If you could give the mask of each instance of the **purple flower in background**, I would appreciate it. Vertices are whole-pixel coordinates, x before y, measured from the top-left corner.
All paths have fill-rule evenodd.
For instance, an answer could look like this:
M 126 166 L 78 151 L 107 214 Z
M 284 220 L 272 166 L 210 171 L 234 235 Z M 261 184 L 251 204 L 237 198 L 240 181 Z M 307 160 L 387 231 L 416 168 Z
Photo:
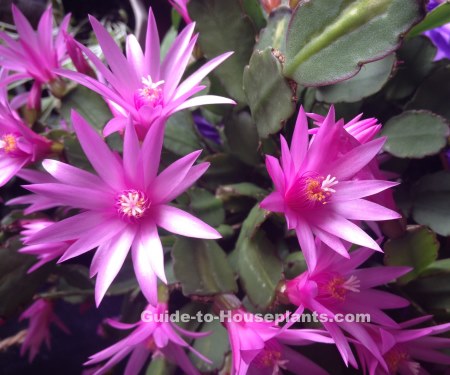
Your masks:
M 434 59 L 436 61 L 445 58 L 450 59 L 450 22 L 434 29 L 424 32 L 424 36 L 425 35 L 430 38 L 433 43 L 437 48 L 437 53 Z M 430 0 L 427 6 L 427 10 L 430 12 L 440 5 L 444 3 L 444 0 Z
M 195 113 L 193 116 L 194 121 L 198 129 L 202 136 L 206 138 L 211 140 L 217 144 L 221 144 L 221 140 L 220 135 L 216 128 L 202 116 L 199 114 Z
M 53 310 L 53 303 L 50 301 L 42 299 L 38 299 L 26 310 L 22 314 L 19 319 L 20 320 L 28 319 L 29 323 L 26 335 L 20 351 L 22 356 L 29 350 L 29 362 L 32 362 L 44 342 L 46 343 L 48 349 L 50 349 L 50 325 L 53 323 L 58 326 L 61 330 L 67 334 L 71 334 L 68 329 L 56 315 Z
M 196 24 L 190 23 L 177 37 L 161 64 L 160 57 L 160 44 L 156 21 L 150 8 L 148 20 L 145 51 L 143 52 L 135 36 L 129 35 L 126 42 L 126 57 L 106 29 L 95 18 L 91 17 L 91 23 L 109 67 L 105 66 L 97 56 L 85 46 L 78 44 L 107 82 L 106 84 L 80 73 L 67 70 L 57 70 L 60 75 L 73 80 L 87 87 L 103 96 L 109 103 L 115 117 L 109 121 L 104 129 L 105 136 L 117 131 L 124 130 L 130 114 L 140 138 L 144 137 L 151 125 L 160 119 L 165 120 L 172 114 L 183 109 L 210 104 L 235 104 L 234 100 L 212 95 L 192 96 L 203 90 L 206 86 L 200 85 L 202 79 L 232 54 L 226 53 L 218 56 L 205 64 L 182 82 L 181 80 L 192 54 L 198 35 L 192 35 Z
M 133 262 L 138 282 L 144 294 L 150 303 L 157 304 L 157 277 L 166 283 L 163 248 L 156 227 L 161 227 L 170 232 L 196 238 L 215 239 L 222 237 L 215 229 L 188 213 L 170 205 L 171 201 L 181 194 L 199 179 L 209 167 L 209 163 L 194 164 L 202 151 L 196 151 L 176 161 L 158 175 L 164 130 L 164 124 L 158 122 L 151 127 L 141 146 L 134 127 L 129 123 L 125 133 L 123 159 L 111 151 L 103 140 L 81 116 L 73 111 L 72 116 L 73 126 L 83 149 L 98 175 L 93 174 L 64 163 L 48 159 L 43 162 L 43 166 L 58 182 L 40 183 L 24 186 L 29 190 L 60 205 L 82 210 L 82 212 L 45 228 L 30 237 L 25 244 L 34 245 L 56 242 L 74 241 L 59 261 L 68 260 L 98 247 L 92 261 L 90 272 L 91 276 L 97 275 L 95 290 L 95 302 L 99 305 L 107 290 L 119 271 L 131 247 Z

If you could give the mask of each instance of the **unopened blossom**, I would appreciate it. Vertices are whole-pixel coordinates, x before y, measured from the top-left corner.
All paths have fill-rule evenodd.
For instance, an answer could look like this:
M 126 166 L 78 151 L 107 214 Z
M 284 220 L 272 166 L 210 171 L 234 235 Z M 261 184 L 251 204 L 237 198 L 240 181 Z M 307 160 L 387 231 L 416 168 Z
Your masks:
M 63 255 L 70 245 L 70 242 L 55 242 L 51 243 L 45 243 L 34 245 L 25 246 L 18 250 L 19 252 L 35 256 L 40 260 L 28 270 L 28 273 L 32 272 L 47 263 Z M 29 238 L 41 230 L 53 224 L 53 221 L 36 219 L 38 220 L 33 220 L 23 225 L 23 229 L 21 232 L 21 239 L 23 242 L 27 242 Z
M 281 138 L 281 166 L 277 159 L 272 156 L 266 156 L 266 167 L 276 189 L 261 202 L 261 207 L 270 211 L 284 213 L 289 229 L 295 229 L 301 247 L 309 267 L 314 268 L 317 262 L 314 235 L 327 244 L 335 251 L 348 258 L 348 253 L 344 245 L 343 240 L 381 251 L 379 245 L 353 221 L 375 221 L 395 219 L 400 217 L 399 213 L 365 199 L 397 184 L 388 181 L 373 179 L 363 180 L 354 178 L 377 154 L 385 143 L 385 138 L 380 138 L 361 144 L 345 130 L 342 120 L 335 122 L 333 107 L 309 143 L 307 119 L 305 113 L 301 107 L 297 120 L 290 148 L 282 135 Z
M 169 0 L 169 2 L 172 6 L 182 17 L 186 23 L 187 24 L 191 23 L 193 21 L 192 20 L 189 15 L 187 7 L 189 0 Z
M 316 248 L 319 261 L 316 267 L 305 272 L 291 280 L 287 281 L 284 293 L 292 304 L 298 306 L 301 310 L 305 308 L 317 313 L 323 325 L 333 338 L 345 362 L 357 367 L 356 361 L 350 348 L 349 342 L 344 333 L 345 331 L 377 356 L 378 347 L 367 332 L 363 322 L 338 322 L 335 318 L 337 314 L 357 316 L 363 314 L 370 317 L 370 322 L 391 326 L 396 326 L 395 322 L 381 310 L 406 307 L 410 303 L 405 299 L 387 292 L 373 288 L 392 281 L 410 271 L 409 267 L 389 267 L 385 266 L 366 268 L 357 268 L 373 254 L 372 250 L 365 248 L 361 248 L 350 253 L 350 259 L 343 260 L 341 256 L 332 250 L 325 244 L 318 241 Z
M 4 32 L 0 30 L 0 39 L 4 43 L 0 45 L 0 66 L 17 73 L 11 75 L 0 82 L 0 85 L 6 85 L 11 82 L 29 78 L 35 79 L 31 90 L 28 102 L 29 108 L 39 108 L 41 90 L 43 84 L 48 84 L 52 87 L 56 88 L 58 78 L 54 70 L 60 67 L 62 63 L 67 57 L 64 36 L 70 21 L 70 14 L 66 15 L 60 25 L 55 37 L 53 33 L 53 21 L 52 8 L 50 5 L 42 15 L 39 22 L 37 30 L 33 29 L 29 22 L 19 9 L 13 3 L 12 10 L 15 25 L 17 29 L 18 38 L 14 39 Z
M 432 375 L 422 365 L 425 363 L 442 365 L 446 367 L 450 366 L 450 355 L 444 353 L 441 349 L 450 348 L 450 338 L 446 337 L 437 337 L 435 336 L 450 331 L 450 323 L 422 328 L 410 328 L 432 318 L 429 316 L 425 316 L 402 323 L 397 328 L 387 327 L 370 326 L 370 333 L 383 357 L 386 366 L 383 366 L 378 359 L 374 357 L 372 352 L 365 347 L 359 344 L 356 345 L 357 352 L 365 372 L 371 375 Z
M 209 61 L 183 81 L 181 80 L 189 61 L 198 36 L 193 34 L 195 23 L 190 24 L 177 36 L 161 64 L 160 57 L 160 42 L 157 28 L 153 13 L 150 8 L 148 20 L 145 48 L 143 52 L 135 36 L 129 35 L 126 41 L 126 55 L 124 56 L 120 48 L 102 25 L 95 18 L 91 17 L 91 23 L 109 67 L 105 66 L 96 55 L 85 46 L 78 44 L 107 83 L 101 82 L 78 72 L 63 70 L 57 71 L 60 75 L 73 80 L 100 94 L 109 102 L 114 118 L 108 122 L 104 130 L 105 136 L 125 128 L 130 114 L 139 134 L 141 139 L 153 123 L 159 120 L 165 120 L 172 114 L 186 108 L 209 104 L 235 104 L 232 100 L 222 97 L 211 95 L 192 96 L 203 90 L 206 86 L 200 85 L 201 80 L 210 72 L 229 57 L 231 53 L 225 53 Z
M 295 374 L 306 373 L 312 375 L 327 375 L 326 371 L 309 359 L 285 345 L 295 342 L 295 345 L 306 345 L 314 343 L 333 343 L 334 341 L 327 335 L 325 331 L 300 329 L 289 331 L 282 331 L 275 322 L 265 321 L 262 317 L 250 313 L 240 308 L 228 312 L 229 316 L 224 323 L 228 333 L 232 352 L 232 375 L 259 374 L 281 374 L 284 370 Z
M 68 329 L 54 312 L 53 309 L 53 304 L 51 301 L 43 299 L 38 299 L 27 309 L 20 316 L 19 320 L 29 320 L 29 323 L 24 341 L 22 344 L 20 352 L 22 356 L 28 351 L 29 362 L 32 362 L 36 356 L 44 342 L 49 350 L 50 348 L 50 325 L 53 323 L 64 332 L 68 335 L 70 333 Z
M 58 161 L 48 159 L 43 162 L 43 166 L 58 182 L 32 184 L 24 187 L 40 196 L 52 200 L 62 206 L 81 210 L 81 213 L 48 226 L 29 238 L 26 244 L 31 245 L 55 242 L 74 241 L 59 261 L 64 261 L 85 253 L 92 249 L 97 248 L 92 261 L 90 272 L 91 276 L 97 275 L 95 290 L 95 298 L 98 306 L 111 283 L 119 271 L 130 249 L 137 278 L 141 288 L 150 303 L 157 304 L 157 277 L 165 283 L 163 248 L 156 227 L 161 227 L 170 232 L 196 238 L 215 239 L 220 238 L 220 234 L 214 229 L 192 215 L 168 204 L 192 185 L 207 170 L 209 163 L 194 164 L 202 151 L 196 151 L 176 161 L 158 175 L 164 130 L 164 124 L 158 123 L 151 127 L 141 146 L 134 127 L 129 123 L 125 132 L 123 158 L 118 157 L 86 121 L 74 111 L 72 117 L 73 126 L 84 151 L 95 170 L 96 174 L 88 172 Z
M 424 35 L 431 39 L 431 40 L 436 47 L 437 48 L 437 52 L 434 59 L 435 61 L 440 60 L 445 58 L 450 59 L 450 23 L 446 23 L 446 24 L 431 30 L 424 32 Z M 430 11 L 443 4 L 446 3 L 444 0 L 430 0 L 427 6 L 427 10 Z
M 91 356 L 85 365 L 94 365 L 107 361 L 104 365 L 95 371 L 93 375 L 99 375 L 107 373 L 110 369 L 130 354 L 130 356 L 124 373 L 128 375 L 138 375 L 149 358 L 163 357 L 180 367 L 186 375 L 196 375 L 200 373 L 193 365 L 189 359 L 184 349 L 187 349 L 206 362 L 210 363 L 209 359 L 205 357 L 188 344 L 181 336 L 184 336 L 190 339 L 204 337 L 210 333 L 196 333 L 185 330 L 175 324 L 165 320 L 164 315 L 167 311 L 167 304 L 163 303 L 159 303 L 155 306 L 148 305 L 145 311 L 146 320 L 138 322 L 134 324 L 128 324 L 110 320 L 108 322 L 112 327 L 123 330 L 134 329 L 127 337 L 113 345 Z
M 4 185 L 13 177 L 25 166 L 42 158 L 50 152 L 50 142 L 43 137 L 33 132 L 28 126 L 24 124 L 8 99 L 8 94 L 5 86 L 0 87 L 0 186 Z M 0 81 L 7 76 L 7 72 L 3 68 L 0 72 Z

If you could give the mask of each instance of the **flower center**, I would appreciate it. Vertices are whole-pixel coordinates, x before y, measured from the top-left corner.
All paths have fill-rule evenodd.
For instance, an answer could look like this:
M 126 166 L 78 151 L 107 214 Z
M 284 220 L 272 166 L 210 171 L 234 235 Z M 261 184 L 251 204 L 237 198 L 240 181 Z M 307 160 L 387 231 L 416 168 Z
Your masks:
M 280 374 L 280 369 L 285 368 L 288 361 L 282 359 L 282 348 L 280 344 L 275 340 L 270 340 L 265 343 L 264 349 L 254 358 L 252 364 L 259 369 L 273 369 L 272 374 Z
M 116 206 L 119 213 L 124 217 L 128 219 L 138 219 L 142 217 L 146 211 L 150 206 L 147 197 L 143 192 L 135 190 L 127 190 L 119 194 L 116 200 Z
M 147 105 L 153 108 L 159 105 L 163 105 L 163 90 L 162 85 L 164 84 L 164 80 L 153 82 L 151 76 L 146 77 L 142 78 L 143 87 L 137 90 L 134 95 L 135 105 L 138 110 L 143 106 Z
M 305 209 L 312 208 L 318 205 L 324 205 L 328 203 L 332 195 L 336 191 L 333 187 L 338 184 L 337 178 L 330 175 L 326 177 L 312 174 L 314 175 L 304 175 L 297 179 L 289 190 L 286 195 L 286 201 L 289 206 L 296 211 L 300 211 Z
M 406 351 L 401 348 L 397 347 L 393 347 L 390 351 L 386 353 L 383 357 L 385 360 L 388 367 L 389 371 L 391 375 L 397 374 L 400 368 L 407 368 L 409 372 L 415 375 L 418 375 L 420 371 L 420 364 L 417 362 L 411 361 L 410 355 Z
M 357 277 L 353 275 L 346 279 L 339 275 L 333 276 L 330 280 L 321 286 L 321 292 L 326 296 L 328 296 L 335 300 L 342 302 L 344 301 L 348 292 L 353 292 L 357 293 L 360 292 L 360 281 Z
M 7 135 L 3 135 L 0 139 L 0 149 L 3 149 L 4 152 L 8 154 L 13 152 L 17 150 L 17 138 L 15 135 L 11 134 L 5 134 Z

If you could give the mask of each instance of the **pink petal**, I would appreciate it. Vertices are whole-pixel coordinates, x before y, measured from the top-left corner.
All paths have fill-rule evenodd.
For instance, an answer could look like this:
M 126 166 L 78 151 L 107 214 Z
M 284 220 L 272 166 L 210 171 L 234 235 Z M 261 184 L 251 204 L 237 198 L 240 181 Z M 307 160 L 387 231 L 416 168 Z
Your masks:
M 198 96 L 191 99 L 187 100 L 182 104 L 177 107 L 176 110 L 179 111 L 187 108 L 199 106 L 203 105 L 220 104 L 231 104 L 235 106 L 236 102 L 230 99 L 224 97 L 213 95 L 204 95 L 202 96 Z
M 340 215 L 348 219 L 353 220 L 368 220 L 372 221 L 389 220 L 397 219 L 401 218 L 401 215 L 394 211 L 384 207 L 376 203 L 367 200 L 361 199 L 355 199 L 355 200 L 343 202 L 333 202 L 332 206 L 334 211 Z
M 382 148 L 387 138 L 382 137 L 356 147 L 341 157 L 334 163 L 327 168 L 333 176 L 337 178 L 337 180 L 345 180 L 351 178 L 372 160 Z
M 154 306 L 158 305 L 157 286 L 157 277 L 150 265 L 150 257 L 151 255 L 149 251 L 143 247 L 140 238 L 138 234 L 133 243 L 132 248 L 132 256 L 135 273 L 142 292 L 150 304 Z
M 128 62 L 133 70 L 137 73 L 138 76 L 143 77 L 147 77 L 145 70 L 144 63 L 144 56 L 140 45 L 136 38 L 133 34 L 128 34 L 126 41 L 126 54 Z
M 306 155 L 308 148 L 308 124 L 306 116 L 303 108 L 301 105 L 299 112 L 296 122 L 290 148 L 292 159 L 294 163 L 296 172 L 299 169 Z
M 152 210 L 156 224 L 161 227 L 172 233 L 179 234 L 188 237 L 208 239 L 217 239 L 222 237 L 215 229 L 188 213 L 172 206 L 165 205 L 161 205 Z
M 73 126 L 76 132 L 83 150 L 94 168 L 102 179 L 113 188 L 120 189 L 123 187 L 123 169 L 118 160 L 105 143 L 89 124 L 76 112 L 72 110 L 72 118 Z
M 134 126 L 133 126 L 131 118 L 129 118 L 124 138 L 123 153 L 123 163 L 125 174 L 132 184 L 137 185 L 140 180 L 140 174 L 138 169 L 139 151 L 140 146 L 136 131 Z M 144 186 L 140 186 L 141 189 L 144 189 Z
M 149 349 L 143 345 L 141 346 L 137 346 L 133 351 L 129 359 L 126 367 L 123 375 L 138 375 L 151 353 Z
M 171 193 L 171 191 L 181 183 L 202 151 L 200 150 L 191 153 L 173 163 L 157 176 L 152 185 L 151 189 L 152 201 L 156 204 L 167 201 L 166 197 Z
M 387 189 L 398 185 L 398 183 L 394 182 L 379 180 L 354 180 L 352 181 L 347 181 L 339 182 L 335 187 L 336 192 L 332 196 L 332 201 L 346 201 L 373 195 L 378 193 Z
M 140 162 L 142 166 L 143 170 L 144 185 L 147 187 L 151 184 L 156 176 L 159 167 L 164 135 L 165 123 L 164 121 L 158 121 L 153 123 L 144 140 L 142 144 L 142 147 L 140 155 Z
M 145 251 L 147 254 L 147 258 L 150 262 L 146 265 L 151 267 L 153 271 L 158 277 L 162 281 L 167 284 L 164 265 L 164 253 L 160 238 L 159 237 L 156 225 L 153 223 L 149 222 L 143 226 L 140 232 L 140 236 L 141 246 L 140 251 Z
M 298 223 L 296 228 L 296 232 L 299 243 L 302 251 L 304 255 L 309 269 L 313 271 L 316 266 L 317 262 L 316 249 L 313 234 L 311 229 L 307 222 L 302 219 L 298 218 Z
M 263 199 L 260 204 L 260 207 L 266 210 L 273 212 L 284 212 L 284 201 L 281 195 L 278 191 L 277 191 L 270 193 L 267 197 Z
M 158 31 L 156 23 L 153 12 L 151 8 L 149 8 L 148 20 L 146 38 L 145 51 L 144 55 L 145 61 L 145 66 L 148 67 L 148 72 L 155 82 L 156 81 L 160 80 L 160 43 Z
M 118 235 L 111 239 L 111 244 L 108 253 L 108 257 L 102 261 L 99 267 L 95 288 L 95 299 L 97 307 L 99 306 L 107 290 L 118 273 L 122 266 L 129 251 L 135 236 L 135 229 L 127 228 Z
M 285 187 L 285 177 L 278 160 L 272 156 L 268 155 L 266 155 L 266 167 L 269 174 L 274 184 L 276 190 L 281 193 L 284 193 Z

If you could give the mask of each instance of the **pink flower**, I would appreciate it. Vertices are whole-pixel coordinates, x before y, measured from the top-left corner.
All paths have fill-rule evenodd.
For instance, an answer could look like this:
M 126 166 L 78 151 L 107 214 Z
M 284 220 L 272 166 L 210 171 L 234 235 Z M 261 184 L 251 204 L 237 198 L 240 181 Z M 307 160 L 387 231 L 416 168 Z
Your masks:
M 74 241 L 59 262 L 81 255 L 94 248 L 98 247 L 91 264 L 91 276 L 97 275 L 95 298 L 98 305 L 121 267 L 131 247 L 134 266 L 138 281 L 144 294 L 152 305 L 157 303 L 157 277 L 166 283 L 162 245 L 158 234 L 157 225 L 171 232 L 191 237 L 210 239 L 221 238 L 216 230 L 188 213 L 167 204 L 192 185 L 207 170 L 209 163 L 194 164 L 202 151 L 194 152 L 176 161 L 157 176 L 163 142 L 164 124 L 155 123 L 147 134 L 141 147 L 134 127 L 129 123 L 125 133 L 123 159 L 111 151 L 101 138 L 81 116 L 73 111 L 72 122 L 81 145 L 97 174 L 93 174 L 54 160 L 44 160 L 43 167 L 59 182 L 41 183 L 24 186 L 29 190 L 44 198 L 50 199 L 62 206 L 81 209 L 81 213 L 45 228 L 29 238 L 27 245 L 34 245 L 53 242 Z
M 206 87 L 199 84 L 204 77 L 227 58 L 232 53 L 225 53 L 211 60 L 181 83 L 180 82 L 190 58 L 198 36 L 192 36 L 195 24 L 190 24 L 181 32 L 172 45 L 162 63 L 160 61 L 160 43 L 156 24 L 153 14 L 150 8 L 145 50 L 144 54 L 134 35 L 128 35 L 126 45 L 126 56 L 124 56 L 114 40 L 95 18 L 90 18 L 92 26 L 110 68 L 108 68 L 87 48 L 79 44 L 79 46 L 89 58 L 108 84 L 103 83 L 81 73 L 65 70 L 58 70 L 59 74 L 75 81 L 102 95 L 111 105 L 115 117 L 107 124 L 104 130 L 105 136 L 125 128 L 130 113 L 141 139 L 149 128 L 157 119 L 165 119 L 175 112 L 191 107 L 209 104 L 235 104 L 232 100 L 218 96 L 208 95 L 191 97 Z
M 358 343 L 356 346 L 359 357 L 365 371 L 367 370 L 370 375 L 393 375 L 397 374 L 406 375 L 428 375 L 431 374 L 421 366 L 421 362 L 440 364 L 450 366 L 450 356 L 441 352 L 440 349 L 446 348 L 450 348 L 450 339 L 442 337 L 433 337 L 435 335 L 450 331 L 450 323 L 425 328 L 407 329 L 413 326 L 421 323 L 432 318 L 429 316 L 425 316 L 402 323 L 398 328 L 391 328 L 370 326 L 370 332 L 373 338 L 376 342 L 386 364 L 386 368 L 374 357 L 372 352 Z
M 375 157 L 385 142 L 384 138 L 375 139 L 362 145 L 345 131 L 342 121 L 334 122 L 334 108 L 332 108 L 315 136 L 308 143 L 308 131 L 306 115 L 301 107 L 297 120 L 290 148 L 282 135 L 281 138 L 281 167 L 278 160 L 271 156 L 266 156 L 266 166 L 275 186 L 275 191 L 261 202 L 261 207 L 267 210 L 284 213 L 289 229 L 295 229 L 301 247 L 309 267 L 314 269 L 317 262 L 314 235 L 345 257 L 349 257 L 342 240 L 347 241 L 381 251 L 377 243 L 352 221 L 374 221 L 395 219 L 401 217 L 398 213 L 362 198 L 368 197 L 397 184 L 388 181 L 372 179 L 368 180 L 354 180 L 355 175 Z
M 125 330 L 135 328 L 131 334 L 124 339 L 109 347 L 91 356 L 89 360 L 85 365 L 94 365 L 109 359 L 103 366 L 94 373 L 94 375 L 100 375 L 105 373 L 124 358 L 131 353 L 129 360 L 124 373 L 128 375 L 138 375 L 140 371 L 150 356 L 154 358 L 158 356 L 162 356 L 181 367 L 184 373 L 191 375 L 199 374 L 198 370 L 192 365 L 183 348 L 187 348 L 201 359 L 209 363 L 211 362 L 200 353 L 186 343 L 184 339 L 180 337 L 180 334 L 189 338 L 202 338 L 210 333 L 196 333 L 184 330 L 180 327 L 165 320 L 164 315 L 167 311 L 167 305 L 164 303 L 159 303 L 154 307 L 150 305 L 146 308 L 145 314 L 153 321 L 141 321 L 134 324 L 127 324 L 109 320 L 109 324 L 113 327 L 118 329 Z
M 39 261 L 31 267 L 28 271 L 29 274 L 43 265 L 63 255 L 70 245 L 70 242 L 55 242 L 53 243 L 45 243 L 34 245 L 26 246 L 19 249 L 19 252 L 37 256 Z M 41 230 L 53 224 L 53 221 L 43 220 L 33 220 L 28 223 L 23 225 L 24 230 L 21 231 L 22 238 L 22 242 L 28 242 L 29 238 Z
M 361 322 L 337 322 L 335 314 L 354 314 L 369 314 L 371 322 L 391 326 L 397 325 L 382 309 L 402 308 L 410 304 L 407 300 L 387 292 L 374 289 L 374 287 L 388 283 L 410 271 L 409 267 L 376 267 L 356 269 L 374 253 L 371 249 L 361 248 L 350 253 L 350 259 L 343 261 L 341 256 L 333 251 L 323 243 L 317 241 L 317 255 L 320 260 L 314 269 L 310 269 L 292 280 L 287 281 L 285 293 L 289 301 L 301 309 L 305 308 L 317 313 L 322 323 L 333 338 L 346 364 L 349 362 L 357 368 L 356 361 L 352 353 L 347 339 L 341 330 L 345 331 L 376 354 L 377 347 Z
M 169 0 L 169 2 L 172 6 L 182 17 L 186 23 L 187 24 L 191 23 L 193 21 L 192 20 L 189 15 L 187 8 L 187 3 L 188 5 L 189 0 Z
M 19 319 L 20 320 L 29 319 L 29 324 L 24 341 L 21 347 L 21 353 L 22 357 L 29 350 L 29 362 L 33 361 L 44 341 L 46 344 L 48 349 L 50 349 L 50 324 L 53 323 L 58 326 L 61 330 L 67 334 L 70 333 L 68 329 L 55 314 L 53 311 L 53 305 L 51 301 L 42 299 L 38 299 L 26 310 L 22 314 Z
M 258 374 L 279 374 L 282 369 L 296 373 L 306 373 L 312 375 L 326 375 L 327 372 L 310 360 L 299 353 L 289 348 L 285 344 L 307 345 L 313 343 L 335 343 L 328 336 L 325 331 L 315 330 L 299 330 L 282 331 L 275 322 L 266 321 L 260 316 L 254 315 L 242 309 L 229 310 L 230 318 L 226 320 L 224 324 L 228 332 L 232 350 L 233 375 Z
M 30 108 L 37 108 L 37 103 L 40 98 L 41 86 L 45 83 L 51 83 L 57 79 L 57 77 L 53 70 L 60 67 L 62 63 L 67 57 L 64 36 L 70 21 L 70 14 L 66 15 L 63 20 L 55 37 L 53 35 L 53 27 L 52 6 L 48 7 L 41 17 L 37 30 L 33 29 L 29 22 L 17 7 L 13 3 L 12 12 L 19 37 L 16 41 L 4 32 L 0 31 L 0 39 L 4 41 L 4 45 L 0 45 L 0 66 L 18 73 L 3 79 L 2 85 L 6 85 L 12 82 L 27 78 L 33 78 L 35 81 L 30 93 L 29 104 Z
M 0 186 L 4 185 L 13 177 L 25 166 L 40 159 L 50 152 L 50 142 L 43 137 L 36 134 L 24 124 L 9 102 L 6 87 L 0 87 Z M 7 72 L 3 68 L 0 72 L 0 81 L 7 76 Z

